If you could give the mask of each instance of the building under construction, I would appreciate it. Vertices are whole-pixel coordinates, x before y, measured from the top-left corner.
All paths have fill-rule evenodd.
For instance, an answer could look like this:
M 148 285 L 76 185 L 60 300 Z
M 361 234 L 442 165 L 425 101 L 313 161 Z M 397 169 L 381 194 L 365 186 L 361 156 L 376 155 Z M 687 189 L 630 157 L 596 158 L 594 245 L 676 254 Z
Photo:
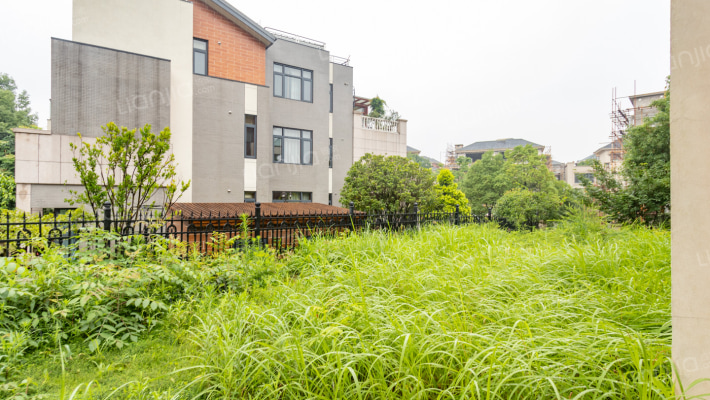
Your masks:
M 623 140 L 629 128 L 643 123 L 645 119 L 653 117 L 657 113 L 657 109 L 651 105 L 653 102 L 664 97 L 665 93 L 664 91 L 642 94 L 636 94 L 626 97 L 618 97 L 616 87 L 612 91 L 612 111 L 610 115 L 612 124 L 611 141 L 612 145 L 611 160 L 611 168 L 615 169 L 620 166 L 624 156 Z

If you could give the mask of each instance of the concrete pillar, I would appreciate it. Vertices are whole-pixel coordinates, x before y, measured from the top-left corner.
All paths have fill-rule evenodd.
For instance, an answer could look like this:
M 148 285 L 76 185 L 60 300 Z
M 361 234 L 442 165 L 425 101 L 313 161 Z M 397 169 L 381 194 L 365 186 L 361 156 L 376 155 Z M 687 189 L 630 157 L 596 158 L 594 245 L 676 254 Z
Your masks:
M 710 197 L 710 88 L 710 2 L 706 0 L 671 0 L 671 127 L 672 265 L 672 307 L 673 341 L 672 358 L 678 369 L 679 377 L 686 389 L 695 379 L 710 378 L 710 209 L 707 204 Z M 703 382 L 687 394 L 710 393 L 710 382 Z

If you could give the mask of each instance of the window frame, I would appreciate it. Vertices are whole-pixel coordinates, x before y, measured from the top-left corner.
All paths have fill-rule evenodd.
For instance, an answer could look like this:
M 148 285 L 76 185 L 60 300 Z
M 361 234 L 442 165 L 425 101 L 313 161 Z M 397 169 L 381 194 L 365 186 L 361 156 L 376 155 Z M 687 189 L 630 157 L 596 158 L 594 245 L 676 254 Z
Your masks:
M 277 126 L 273 126 L 272 131 L 272 163 L 296 165 L 313 165 L 313 130 Z M 299 141 L 300 163 L 289 163 L 285 162 L 285 139 L 298 139 Z M 281 161 L 277 161 L 274 159 L 276 147 L 274 144 L 275 138 L 279 138 L 281 142 Z M 310 142 L 310 147 L 309 151 L 310 157 L 310 163 L 304 163 L 304 157 L 303 146 L 304 142 Z M 291 129 L 289 130 L 299 131 L 299 138 L 284 136 L 284 129 Z M 310 138 L 304 138 L 304 132 L 310 132 Z M 277 135 L 273 132 L 277 129 L 280 129 L 281 135 Z
M 583 177 L 589 180 L 590 182 L 595 183 L 594 173 L 581 173 L 575 172 L 574 175 L 574 181 L 577 185 L 582 183 L 580 179 L 582 177 Z
M 209 41 L 207 40 L 193 37 L 193 74 L 203 76 L 209 76 Z M 197 73 L 195 70 L 195 52 L 203 53 L 205 56 L 205 73 L 203 74 Z M 205 42 L 205 50 L 195 48 L 195 41 Z
M 249 114 L 245 114 L 244 135 L 244 157 L 251 159 L 256 159 L 258 154 L 257 147 L 257 125 L 258 123 L 256 115 Z M 247 142 L 248 135 L 247 134 L 248 128 L 253 128 L 254 132 L 254 155 L 248 155 L 247 152 L 248 147 Z M 254 116 L 254 124 L 247 123 L 247 116 Z
M 244 194 L 244 203 L 256 203 L 256 191 L 245 191 Z M 247 198 L 247 193 L 253 193 L 253 198 Z
M 329 90 L 330 92 L 330 105 L 329 112 L 332 113 L 333 113 L 333 99 L 334 95 L 333 90 L 333 84 L 331 83 L 329 84 L 330 88 Z
M 333 138 L 329 138 L 329 168 L 333 168 Z
M 287 191 L 272 191 L 272 202 L 275 203 L 313 203 L 313 197 L 312 192 Z M 299 200 L 280 200 L 281 196 L 277 200 L 274 196 L 278 193 L 284 193 L 289 194 L 284 197 L 289 197 L 293 194 L 298 194 Z M 308 194 L 310 198 L 309 200 L 303 200 L 304 194 Z
M 314 83 L 314 75 L 313 70 L 303 68 L 275 62 L 273 64 L 273 93 L 274 97 L 282 98 L 290 100 L 300 101 L 309 103 L 313 103 Z M 286 97 L 285 93 L 286 89 L 286 77 L 297 78 L 300 80 L 300 99 L 290 98 L 292 97 Z M 300 77 L 296 77 L 292 75 L 288 75 L 284 69 L 289 68 L 300 70 Z M 310 100 L 304 100 L 305 86 L 305 82 L 310 82 Z M 281 95 L 277 95 L 276 90 L 276 81 L 278 75 L 281 81 Z M 304 72 L 308 72 L 312 75 L 310 79 L 302 77 Z M 281 66 L 282 72 L 277 72 L 275 66 Z

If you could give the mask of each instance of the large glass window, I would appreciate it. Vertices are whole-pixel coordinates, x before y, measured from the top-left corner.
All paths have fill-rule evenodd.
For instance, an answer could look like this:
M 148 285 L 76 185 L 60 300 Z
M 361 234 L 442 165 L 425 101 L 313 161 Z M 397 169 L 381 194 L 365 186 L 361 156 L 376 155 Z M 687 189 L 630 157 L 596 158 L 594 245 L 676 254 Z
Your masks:
M 276 63 L 274 63 L 274 96 L 279 97 L 308 102 L 312 102 L 313 84 L 313 71 Z
M 194 38 L 193 41 L 193 70 L 194 74 L 203 75 L 207 75 L 208 71 L 208 41 Z
M 256 131 L 256 116 L 250 115 L 245 115 L 245 131 L 244 135 L 245 145 L 245 152 L 244 154 L 246 158 L 256 158 L 256 142 L 257 138 Z
M 273 127 L 273 163 L 279 163 L 312 165 L 312 131 L 278 127 Z
M 272 202 L 276 203 L 281 202 L 312 202 L 312 192 L 299 192 L 277 191 L 273 191 L 272 194 Z

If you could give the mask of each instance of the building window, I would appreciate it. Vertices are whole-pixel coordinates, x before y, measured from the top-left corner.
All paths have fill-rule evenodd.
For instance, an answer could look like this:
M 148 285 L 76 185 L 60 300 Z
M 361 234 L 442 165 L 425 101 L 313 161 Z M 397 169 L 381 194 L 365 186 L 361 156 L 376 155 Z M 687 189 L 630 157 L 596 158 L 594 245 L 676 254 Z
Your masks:
M 333 111 L 333 85 L 331 82 L 330 87 L 330 105 L 329 112 L 332 113 Z
M 194 74 L 203 75 L 208 75 L 208 41 L 194 38 L 193 41 L 193 70 Z
M 279 163 L 312 165 L 312 131 L 287 128 L 277 127 L 273 127 L 273 163 Z
M 244 202 L 247 203 L 255 203 L 256 201 L 256 192 L 254 191 L 245 191 L 244 194 Z
M 329 168 L 332 168 L 333 166 L 333 138 L 330 138 L 329 141 Z
M 276 203 L 283 202 L 304 202 L 308 203 L 312 202 L 312 192 L 295 192 L 277 191 L 273 191 L 272 202 Z
M 575 173 L 575 183 L 580 184 L 582 183 L 582 180 L 579 178 L 585 178 L 591 182 L 594 183 L 594 174 L 592 173 Z
M 256 116 L 252 115 L 246 115 L 245 118 L 244 146 L 245 148 L 244 156 L 247 158 L 256 158 L 256 142 L 257 138 L 256 131 Z
M 274 96 L 279 97 L 307 102 L 312 102 L 313 84 L 313 71 L 274 63 Z

